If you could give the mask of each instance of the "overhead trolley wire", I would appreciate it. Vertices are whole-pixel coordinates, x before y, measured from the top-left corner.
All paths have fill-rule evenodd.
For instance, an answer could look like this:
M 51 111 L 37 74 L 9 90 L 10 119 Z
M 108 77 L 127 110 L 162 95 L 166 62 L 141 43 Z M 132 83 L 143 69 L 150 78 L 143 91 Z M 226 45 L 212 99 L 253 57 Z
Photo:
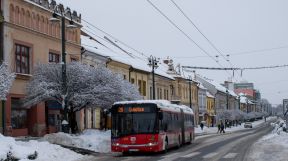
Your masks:
M 212 43 L 213 42 L 209 40 L 207 36 L 206 37 L 202 31 L 201 33 L 201 31 L 193 21 L 189 17 L 183 10 L 174 0 L 170 0 L 174 5 L 183 15 L 196 29 L 207 41 L 224 59 L 232 66 L 230 67 L 234 67 L 234 66 L 229 60 L 225 58 L 224 54 Z M 234 76 L 234 71 L 233 74 Z
M 223 67 L 219 62 L 204 49 L 197 43 L 187 34 L 175 23 L 165 14 L 155 5 L 149 0 L 146 1 L 155 9 L 164 17 L 176 28 L 189 40 L 193 43 L 203 52 L 212 59 L 220 66 Z M 228 71 L 227 73 L 230 75 L 231 75 Z
M 84 19 L 82 19 L 84 22 L 91 26 L 99 31 L 100 31 L 108 36 L 112 38 L 118 42 L 131 49 L 139 54 L 148 58 L 150 56 L 145 55 L 144 53 L 137 50 L 124 42 L 120 40 L 111 34 L 110 34 L 106 32 L 100 28 L 96 26 Z M 88 25 L 87 27 L 91 29 Z

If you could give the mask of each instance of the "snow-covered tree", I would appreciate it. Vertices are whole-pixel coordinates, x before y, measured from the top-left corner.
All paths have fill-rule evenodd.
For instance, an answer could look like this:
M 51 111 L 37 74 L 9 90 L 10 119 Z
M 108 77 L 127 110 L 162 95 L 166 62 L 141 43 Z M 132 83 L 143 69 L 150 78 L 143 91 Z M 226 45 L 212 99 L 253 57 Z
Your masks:
M 0 65 L 0 100 L 6 100 L 6 96 L 8 93 L 10 89 L 10 87 L 11 87 L 15 77 L 15 74 L 14 73 L 10 73 L 10 72 L 8 68 L 8 64 L 4 62 Z
M 67 76 L 67 89 L 65 93 L 64 92 L 62 84 L 62 71 L 61 64 L 38 64 L 31 80 L 27 86 L 27 97 L 25 98 L 24 105 L 29 106 L 34 105 L 40 102 L 48 100 L 55 100 L 59 102 L 64 109 L 66 103 L 69 113 L 74 113 L 74 112 L 83 108 L 92 108 L 94 107 L 109 108 L 114 102 L 119 101 L 134 100 L 141 99 L 141 97 L 136 86 L 126 81 L 119 75 L 114 73 L 108 69 L 104 67 L 98 67 L 96 68 L 81 64 L 77 62 L 67 64 L 66 74 Z
M 101 67 L 95 68 L 75 62 L 74 62 L 67 65 L 67 93 L 63 93 L 62 86 L 62 72 L 60 64 L 40 64 L 37 66 L 32 79 L 27 86 L 27 96 L 25 100 L 25 105 L 34 105 L 40 102 L 53 99 L 57 101 L 62 104 L 66 96 L 68 108 L 73 108 L 74 111 L 79 110 L 84 107 L 96 107 L 109 108 L 114 102 L 119 101 L 142 99 L 136 86 L 122 79 L 121 76 L 114 73 L 105 67 Z
M 247 116 L 247 114 L 238 109 L 234 110 L 227 110 L 222 112 L 218 114 L 218 117 L 223 120 L 231 120 L 229 121 L 238 120 L 242 120 L 246 118 Z

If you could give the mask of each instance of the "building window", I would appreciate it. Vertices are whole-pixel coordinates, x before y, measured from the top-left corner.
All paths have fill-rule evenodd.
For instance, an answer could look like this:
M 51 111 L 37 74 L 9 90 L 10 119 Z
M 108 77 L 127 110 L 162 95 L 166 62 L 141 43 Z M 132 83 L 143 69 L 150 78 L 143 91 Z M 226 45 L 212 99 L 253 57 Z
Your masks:
M 134 84 L 135 83 L 135 79 L 133 78 L 131 78 L 131 83 Z
M 11 98 L 11 120 L 12 128 L 15 129 L 20 129 L 27 128 L 27 110 L 25 109 L 21 106 L 20 98 Z
M 143 85 L 143 96 L 146 96 L 146 81 L 142 81 Z
M 54 54 L 56 53 L 49 52 L 49 63 L 59 63 L 60 59 L 60 55 L 58 54 Z
M 76 58 L 70 58 L 71 62 L 75 62 L 79 60 Z
M 123 79 L 126 80 L 126 75 L 123 75 Z
M 29 55 L 30 49 L 29 47 L 18 44 L 16 44 L 16 53 L 15 51 L 16 59 L 16 73 L 30 74 L 30 66 Z
M 142 81 L 140 80 L 138 80 L 138 85 L 140 94 L 144 94 L 142 92 Z

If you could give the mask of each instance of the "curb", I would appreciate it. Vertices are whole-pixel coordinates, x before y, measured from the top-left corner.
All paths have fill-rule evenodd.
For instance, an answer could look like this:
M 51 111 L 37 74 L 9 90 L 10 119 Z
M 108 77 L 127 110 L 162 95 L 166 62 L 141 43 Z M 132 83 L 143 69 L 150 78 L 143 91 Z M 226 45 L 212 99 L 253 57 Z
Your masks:
M 97 156 L 101 154 L 101 153 L 86 149 L 77 147 L 67 146 L 68 145 L 55 144 L 58 145 L 64 148 L 69 149 L 77 153 L 84 155 L 92 155 Z

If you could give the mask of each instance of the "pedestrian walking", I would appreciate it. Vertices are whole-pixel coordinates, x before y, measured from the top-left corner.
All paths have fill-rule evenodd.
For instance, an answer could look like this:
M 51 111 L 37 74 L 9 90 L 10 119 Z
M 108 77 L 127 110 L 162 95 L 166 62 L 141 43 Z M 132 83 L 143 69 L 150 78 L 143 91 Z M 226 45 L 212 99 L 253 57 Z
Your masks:
M 203 130 L 204 124 L 201 122 L 200 125 L 202 132 Z
M 220 128 L 220 135 L 222 132 L 225 133 L 224 129 L 224 125 L 222 121 L 220 125 L 221 130 Z

